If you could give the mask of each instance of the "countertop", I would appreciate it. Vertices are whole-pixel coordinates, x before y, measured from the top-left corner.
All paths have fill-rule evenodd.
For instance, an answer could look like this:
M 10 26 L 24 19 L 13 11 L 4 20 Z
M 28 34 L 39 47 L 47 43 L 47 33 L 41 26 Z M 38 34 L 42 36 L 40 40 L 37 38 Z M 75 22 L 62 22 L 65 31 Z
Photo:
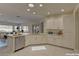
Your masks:
M 15 34 L 17 35 L 10 34 L 6 35 L 9 37 L 15 37 L 24 36 L 26 35 L 21 35 L 23 34 L 19 35 Z
M 38 34 L 29 34 L 25 36 L 33 36 L 31 35 L 36 36 L 47 36 L 58 37 L 63 37 L 63 35 L 52 34 L 40 33 Z

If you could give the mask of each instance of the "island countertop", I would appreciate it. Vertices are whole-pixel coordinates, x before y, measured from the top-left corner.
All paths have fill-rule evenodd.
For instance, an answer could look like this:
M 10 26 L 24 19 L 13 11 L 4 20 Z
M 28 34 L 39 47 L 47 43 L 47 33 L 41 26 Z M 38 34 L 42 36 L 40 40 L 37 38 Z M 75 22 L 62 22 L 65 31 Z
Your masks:
M 17 35 L 10 34 L 6 36 L 11 37 L 15 37 L 24 36 L 26 35 L 21 35 L 23 34 L 19 35 L 15 34 Z

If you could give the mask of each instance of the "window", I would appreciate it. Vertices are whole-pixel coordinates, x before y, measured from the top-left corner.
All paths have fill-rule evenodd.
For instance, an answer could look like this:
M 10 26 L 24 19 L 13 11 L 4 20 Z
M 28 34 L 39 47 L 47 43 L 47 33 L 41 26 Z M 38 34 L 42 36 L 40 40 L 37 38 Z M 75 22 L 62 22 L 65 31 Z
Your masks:
M 28 32 L 28 26 L 23 26 L 23 28 L 24 32 Z
M 22 29 L 21 25 L 19 28 L 20 32 Z
M 20 32 L 23 28 L 24 32 L 28 32 L 28 26 L 19 26 L 19 28 Z M 17 26 L 14 26 L 14 30 L 17 31 Z
M 14 26 L 14 30 L 17 31 L 17 27 L 19 26 Z M 19 27 L 19 31 L 21 31 L 22 30 L 20 25 Z
M 12 30 L 13 30 L 11 25 L 0 25 L 0 31 L 3 32 L 12 32 Z

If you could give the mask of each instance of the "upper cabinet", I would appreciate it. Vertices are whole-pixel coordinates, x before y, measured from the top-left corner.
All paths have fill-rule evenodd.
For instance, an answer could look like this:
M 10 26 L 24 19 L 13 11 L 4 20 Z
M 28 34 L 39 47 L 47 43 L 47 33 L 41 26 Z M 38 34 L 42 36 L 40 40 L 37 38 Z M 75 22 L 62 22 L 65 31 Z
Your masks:
M 45 19 L 45 23 L 44 26 L 45 24 L 45 29 L 63 29 L 64 28 L 63 25 L 63 16 L 55 16 L 53 17 L 49 17 Z

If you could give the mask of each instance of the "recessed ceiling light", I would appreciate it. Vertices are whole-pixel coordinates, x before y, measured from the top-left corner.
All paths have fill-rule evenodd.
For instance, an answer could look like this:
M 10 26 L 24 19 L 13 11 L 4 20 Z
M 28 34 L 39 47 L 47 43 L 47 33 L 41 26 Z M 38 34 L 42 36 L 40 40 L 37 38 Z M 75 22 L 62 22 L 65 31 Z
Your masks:
M 43 7 L 43 4 L 38 5 L 41 7 Z
M 64 12 L 64 9 L 61 9 L 62 12 Z
M 27 11 L 30 11 L 30 9 L 27 9 Z
M 28 4 L 29 7 L 34 7 L 34 4 Z
M 36 12 L 33 12 L 33 14 L 36 14 Z
M 51 12 L 48 12 L 48 16 L 50 13 Z

